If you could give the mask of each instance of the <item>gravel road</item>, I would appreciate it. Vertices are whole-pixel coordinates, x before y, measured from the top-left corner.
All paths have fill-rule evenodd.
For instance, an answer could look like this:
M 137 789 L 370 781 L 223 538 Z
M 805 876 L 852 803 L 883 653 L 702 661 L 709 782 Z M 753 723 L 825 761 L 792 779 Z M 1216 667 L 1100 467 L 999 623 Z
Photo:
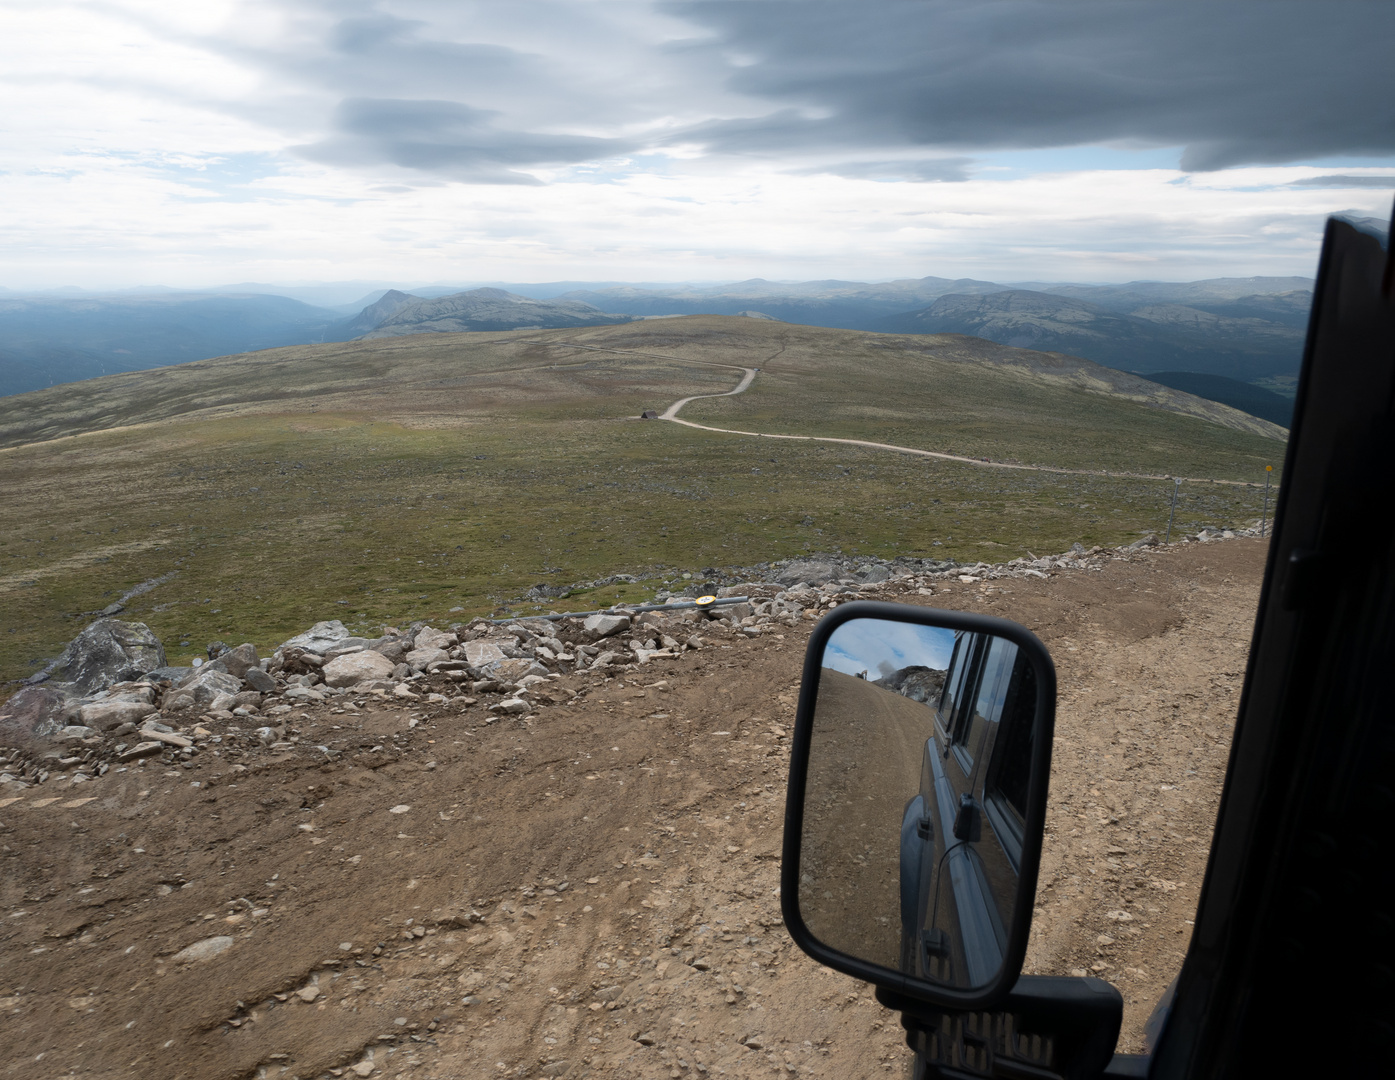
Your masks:
M 72 788 L 52 782 L 0 801 L 1 1063 L 8 1077 L 640 1077 L 712 1075 L 903 1076 L 910 1066 L 896 1017 L 875 1005 L 868 987 L 819 968 L 791 947 L 781 925 L 776 891 L 785 773 L 806 624 L 754 638 L 714 631 L 709 648 L 611 677 L 569 675 L 531 718 L 493 719 L 480 707 L 353 699 L 355 707 L 312 705 L 292 716 L 295 747 L 205 754 L 182 768 L 141 765 Z M 1122 1050 L 1140 1046 L 1142 1023 L 1185 952 L 1224 770 L 1264 559 L 1263 540 L 1187 545 L 1048 578 L 952 583 L 906 596 L 890 585 L 879 596 L 1018 618 L 1046 640 L 1059 667 L 1061 691 L 1048 828 L 1028 971 L 1094 971 L 1121 987 L 1127 1002 Z

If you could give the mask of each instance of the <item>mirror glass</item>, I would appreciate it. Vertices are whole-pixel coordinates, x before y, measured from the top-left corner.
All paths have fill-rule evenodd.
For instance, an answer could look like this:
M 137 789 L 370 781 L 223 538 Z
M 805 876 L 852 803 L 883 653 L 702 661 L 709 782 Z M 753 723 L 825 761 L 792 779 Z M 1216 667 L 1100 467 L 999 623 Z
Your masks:
M 855 618 L 835 628 L 823 653 L 809 745 L 799 868 L 798 908 L 809 931 L 825 945 L 863 960 L 943 986 L 972 991 L 990 985 L 1002 970 L 1017 907 L 1038 688 L 1033 666 L 1025 653 L 1004 637 L 876 618 Z

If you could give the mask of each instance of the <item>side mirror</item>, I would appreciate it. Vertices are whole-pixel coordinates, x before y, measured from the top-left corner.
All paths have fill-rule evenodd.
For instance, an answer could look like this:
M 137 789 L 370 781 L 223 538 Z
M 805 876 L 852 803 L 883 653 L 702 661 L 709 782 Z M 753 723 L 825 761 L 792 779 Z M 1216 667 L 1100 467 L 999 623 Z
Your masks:
M 839 606 L 816 626 L 808 646 L 792 747 L 782 869 L 782 905 L 785 922 L 796 944 L 820 963 L 866 981 L 955 1010 L 982 1008 L 1007 995 L 1018 979 L 1030 929 L 1047 795 L 1056 692 L 1054 667 L 1043 644 L 1025 628 L 1002 619 L 897 604 L 854 602 Z

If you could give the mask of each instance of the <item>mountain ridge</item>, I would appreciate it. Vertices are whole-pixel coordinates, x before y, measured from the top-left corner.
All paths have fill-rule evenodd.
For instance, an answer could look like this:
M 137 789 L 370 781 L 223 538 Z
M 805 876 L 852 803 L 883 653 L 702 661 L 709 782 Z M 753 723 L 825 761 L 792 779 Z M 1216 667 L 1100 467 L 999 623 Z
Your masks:
M 1078 297 L 1030 290 L 1004 290 L 983 295 L 946 294 L 924 308 L 888 319 L 883 329 L 891 332 L 937 334 L 950 333 L 967 334 L 1015 347 L 1073 354 L 1113 368 L 1141 373 L 1153 370 L 1193 371 L 1245 380 L 1297 372 L 1305 333 L 1300 327 L 1246 314 L 1256 306 L 1257 297 L 1240 297 L 1236 314 L 1226 314 L 1232 305 L 1211 302 L 1207 309 L 1171 302 L 1154 302 L 1121 312 Z M 1311 293 L 1294 295 L 1291 307 L 1310 302 Z
M 639 285 L 619 282 L 581 290 L 567 282 L 506 288 L 490 285 L 463 290 L 442 286 L 360 292 L 360 306 L 315 307 L 281 294 L 216 290 L 200 293 L 159 288 L 100 295 L 65 289 L 34 296 L 0 292 L 0 396 L 116 372 L 147 369 L 262 348 L 379 336 L 619 324 L 638 318 L 695 314 L 738 315 L 752 311 L 791 324 L 892 333 L 967 333 L 1000 343 L 1076 354 L 1107 366 L 1139 373 L 1174 369 L 1250 381 L 1290 378 L 1297 372 L 1313 283 L 1303 278 L 1220 278 L 1186 283 L 1134 282 L 1117 285 L 1050 283 L 1001 284 L 977 279 L 926 276 L 874 283 L 832 279 L 786 283 L 760 278 L 725 284 Z M 324 286 L 285 290 L 334 299 L 332 288 Z
M 385 410 L 393 394 L 421 402 L 458 389 L 480 363 L 488 372 L 537 361 L 529 351 L 512 361 L 484 359 L 525 345 L 554 343 L 569 349 L 578 343 L 577 331 L 529 331 L 524 333 L 386 335 L 213 358 L 155 372 L 128 372 L 65 387 L 56 387 L 0 401 L 0 447 L 39 442 L 70 435 L 191 416 L 274 410 L 296 400 L 315 399 L 326 408 Z M 578 339 L 622 362 L 628 354 L 675 353 L 709 365 L 714 362 L 740 368 L 766 352 L 797 352 L 796 378 L 821 382 L 833 398 L 847 398 L 848 379 L 865 386 L 887 381 L 898 364 L 918 383 L 927 377 L 914 372 L 927 364 L 959 369 L 968 364 L 1021 381 L 1105 396 L 1153 410 L 1170 411 L 1225 428 L 1273 439 L 1286 438 L 1284 429 L 1233 409 L 1076 356 L 1018 349 L 967 336 L 886 335 L 804 326 L 736 316 L 696 316 L 576 328 L 587 335 Z M 879 397 L 920 393 L 895 380 Z M 766 359 L 757 365 L 780 385 Z
M 491 287 L 483 287 L 435 298 L 423 298 L 392 291 L 351 321 L 350 326 L 362 325 L 371 312 L 383 312 L 372 327 L 360 336 L 367 339 L 423 333 L 451 333 L 485 331 L 506 331 L 526 328 L 551 329 L 586 326 L 611 325 L 630 321 L 631 317 L 609 315 L 590 305 L 570 300 L 536 300 Z

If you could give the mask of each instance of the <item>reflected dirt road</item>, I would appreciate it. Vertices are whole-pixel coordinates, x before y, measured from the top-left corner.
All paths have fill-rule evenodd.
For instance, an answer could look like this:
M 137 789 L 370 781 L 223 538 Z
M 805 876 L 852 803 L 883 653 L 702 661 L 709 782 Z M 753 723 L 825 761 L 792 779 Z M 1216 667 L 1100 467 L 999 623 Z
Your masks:
M 811 932 L 829 946 L 895 970 L 898 966 L 900 940 L 899 897 L 899 835 L 905 804 L 918 792 L 923 746 L 932 733 L 933 712 L 929 707 L 856 677 L 825 668 L 821 673 L 810 751 L 802 840 L 800 901 L 802 914 Z

